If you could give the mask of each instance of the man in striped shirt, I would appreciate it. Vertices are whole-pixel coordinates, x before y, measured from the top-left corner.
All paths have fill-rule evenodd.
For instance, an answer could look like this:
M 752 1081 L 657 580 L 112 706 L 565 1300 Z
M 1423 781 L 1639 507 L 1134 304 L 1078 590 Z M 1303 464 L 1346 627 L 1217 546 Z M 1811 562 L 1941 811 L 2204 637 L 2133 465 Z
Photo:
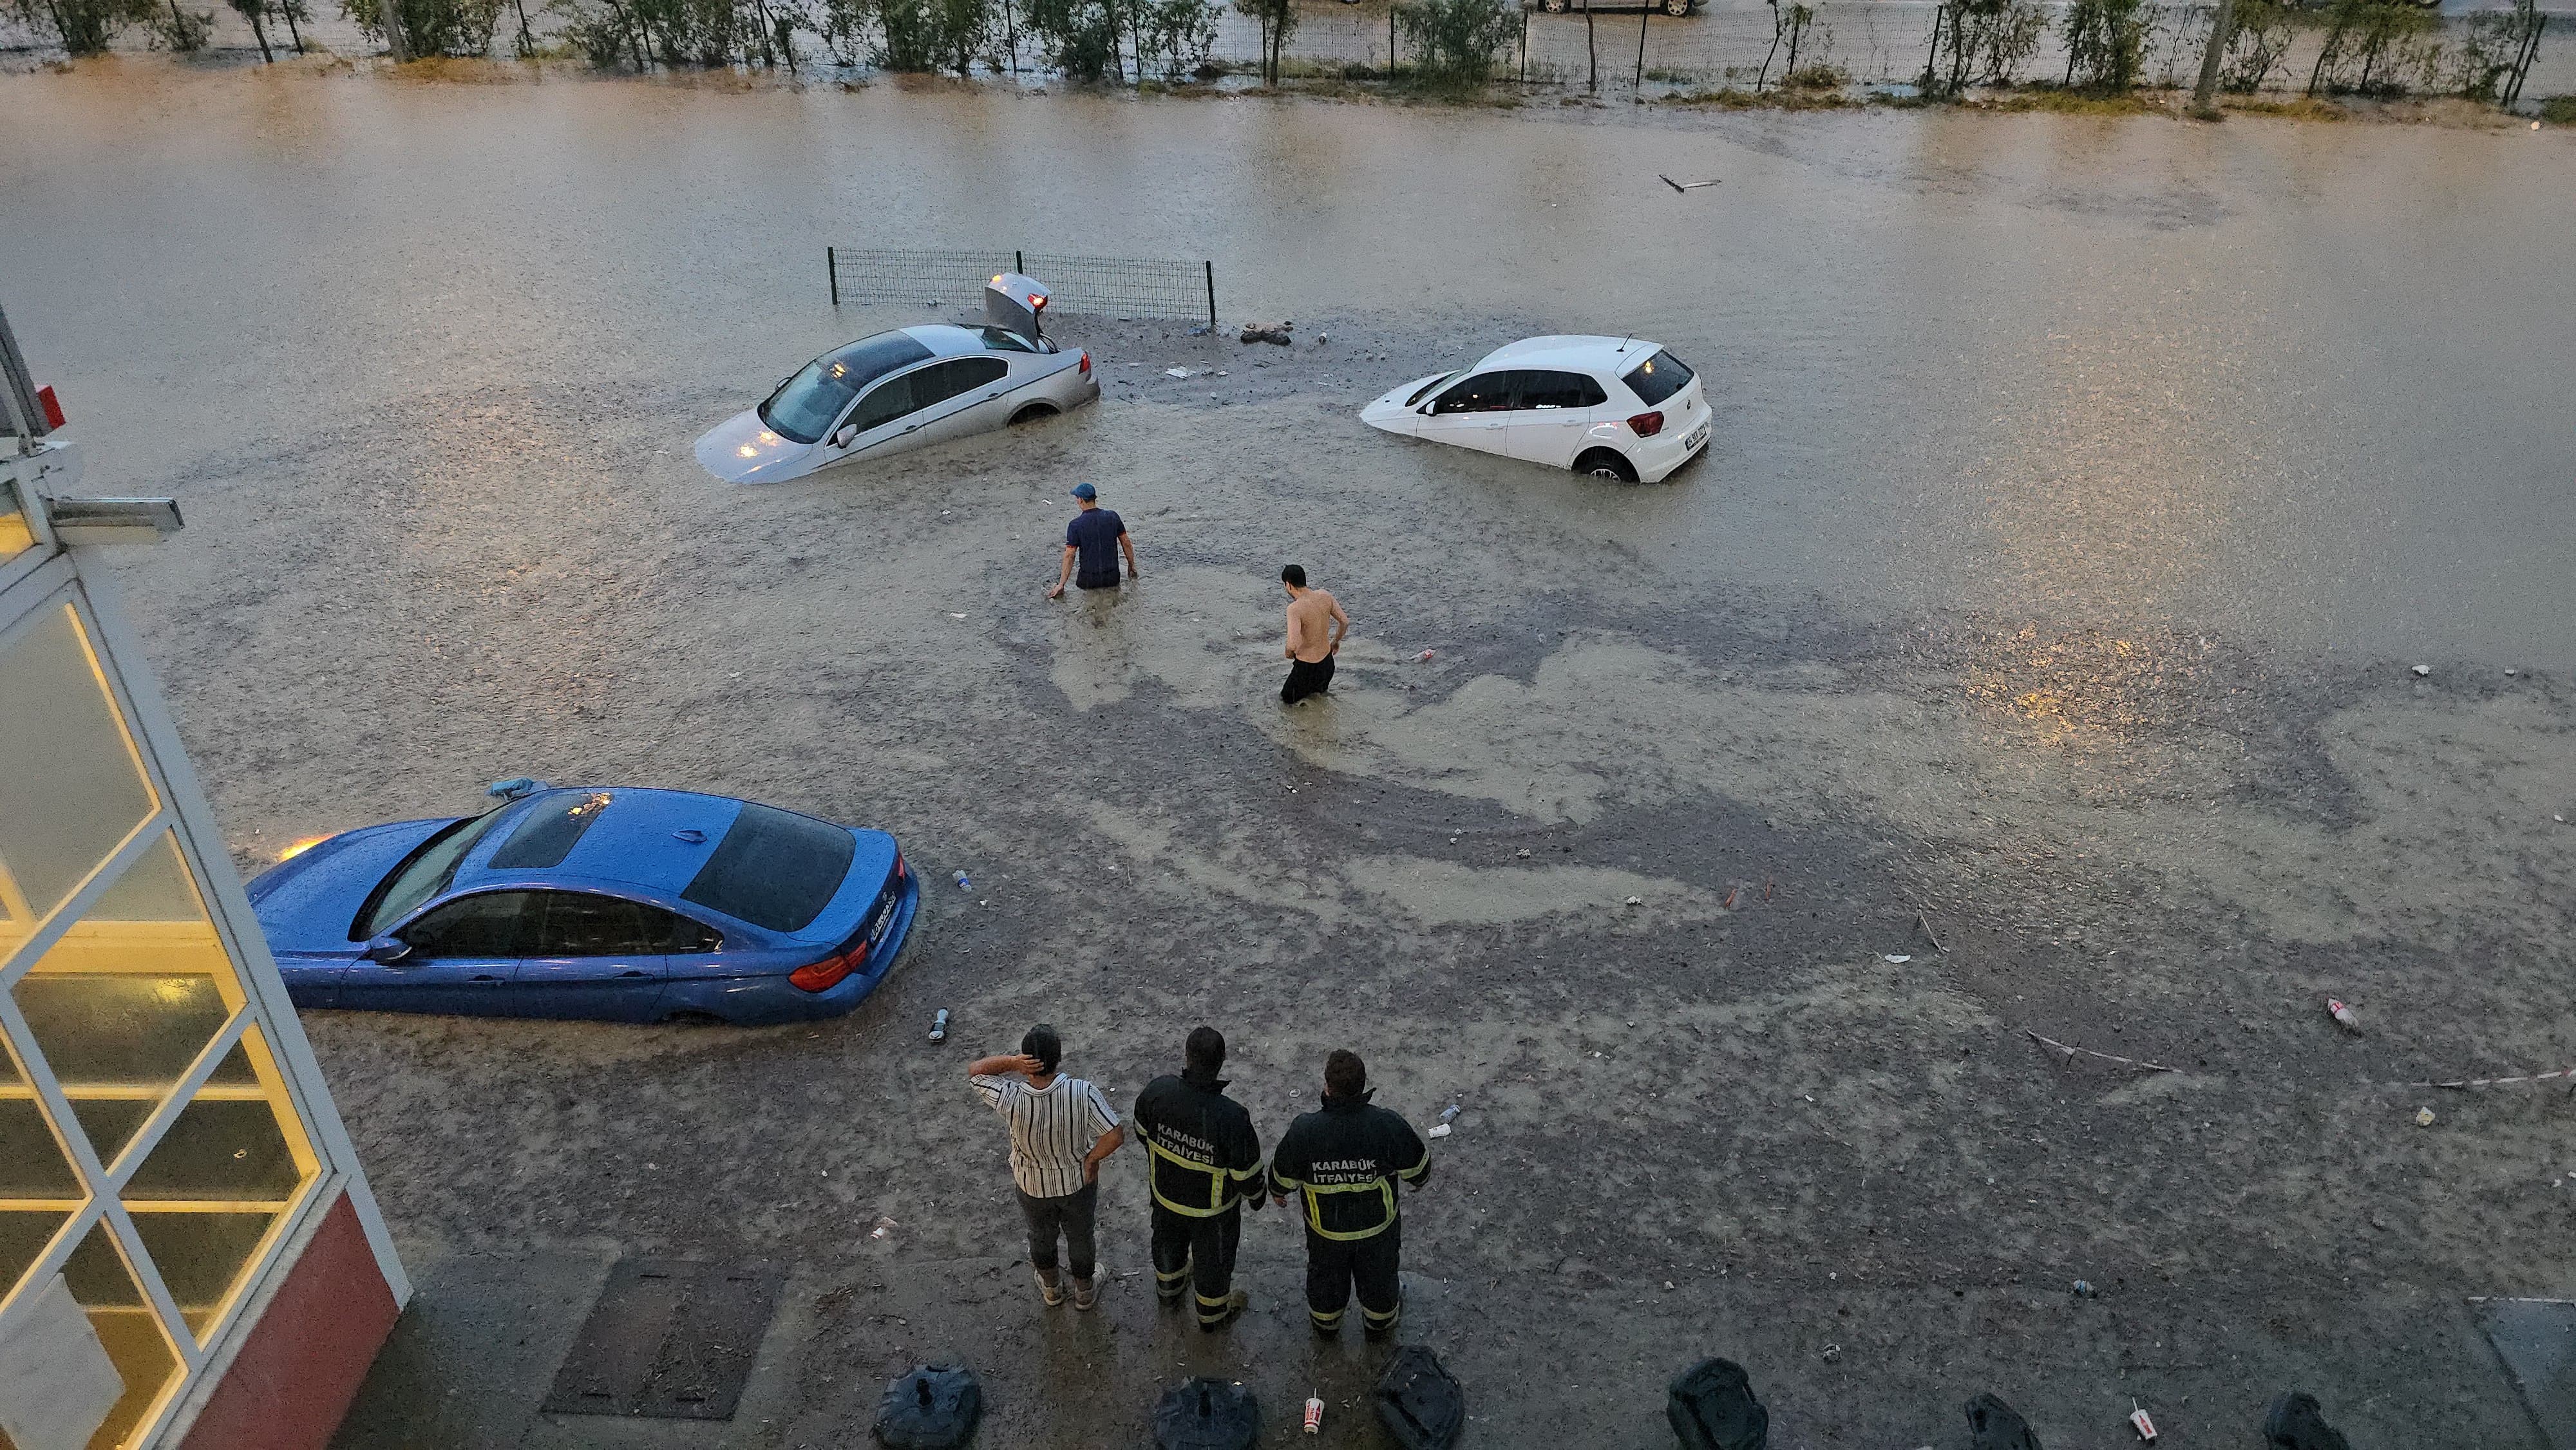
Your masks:
M 1100 1090 L 1087 1080 L 1056 1075 L 1062 1046 L 1055 1028 L 1041 1023 L 1024 1035 L 1020 1054 L 989 1056 L 968 1065 L 974 1091 L 1007 1122 L 1013 1178 L 1028 1230 L 1029 1251 L 1041 1298 L 1050 1307 L 1063 1302 L 1056 1243 L 1062 1234 L 1076 1309 L 1089 1311 L 1096 1300 L 1094 1231 L 1099 1163 L 1124 1144 L 1124 1127 Z

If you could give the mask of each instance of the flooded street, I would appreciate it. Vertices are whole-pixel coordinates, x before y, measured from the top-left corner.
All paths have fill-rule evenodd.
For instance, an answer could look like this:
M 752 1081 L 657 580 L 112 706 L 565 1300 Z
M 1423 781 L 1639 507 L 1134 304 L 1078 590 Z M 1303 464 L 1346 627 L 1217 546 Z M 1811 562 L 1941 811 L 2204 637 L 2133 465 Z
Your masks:
M 1266 1215 L 1245 1230 L 1251 1318 L 1212 1341 L 1155 1316 L 1134 1162 L 1103 1175 L 1109 1297 L 1080 1323 L 1028 1295 L 998 1127 L 962 1083 L 963 1063 L 1045 1018 L 1123 1109 L 1199 1020 L 1223 1026 L 1265 1144 L 1305 1105 L 1328 1048 L 1363 1051 L 1383 1103 L 1419 1122 L 1465 1107 L 1407 1221 L 1408 1337 L 1435 1345 L 1468 1388 L 1477 1444 L 1660 1444 L 1663 1380 L 1701 1353 L 1744 1361 L 1786 1447 L 1960 1444 L 1958 1402 L 1994 1389 L 2055 1445 L 2111 1444 L 2136 1398 L 2179 1446 L 2245 1444 L 2274 1392 L 2311 1389 L 2358 1445 L 2540 1450 L 2462 1296 L 2576 1294 L 2565 1089 L 2446 1093 L 2408 1083 L 2564 1068 L 2576 804 L 2576 448 L 2568 132 L 1908 113 L 1687 116 L 1018 94 L 932 82 L 794 91 L 643 82 L 409 83 L 360 74 L 183 72 L 139 56 L 0 80 L 0 301 L 89 448 L 92 492 L 179 495 L 190 527 L 120 570 L 206 786 L 246 869 L 307 834 L 471 807 L 483 782 L 516 774 L 733 792 L 895 832 L 932 890 L 902 966 L 853 1017 L 812 1028 L 734 1031 L 312 1014 L 306 1023 L 394 1226 L 417 1262 L 551 1243 L 790 1261 L 798 1331 L 787 1388 L 725 1445 L 854 1442 L 888 1373 L 955 1354 L 987 1376 L 990 1445 L 1123 1445 L 1184 1372 L 1254 1382 L 1282 1433 L 1308 1386 L 1356 1397 L 1376 1360 L 1308 1336 L 1293 1233 Z M 825 246 L 989 247 L 1214 260 L 1226 337 L 1070 315 L 1053 326 L 1102 365 L 1103 404 L 1036 427 L 759 490 L 704 477 L 691 440 L 825 346 L 940 313 L 829 304 Z M 1640 333 L 1699 367 L 1717 416 L 1711 453 L 1659 487 L 1622 487 L 1374 434 L 1353 413 L 1385 387 L 1545 331 Z M 1277 571 L 1294 558 L 1357 620 L 1331 700 L 1280 710 Z M 1044 602 L 1074 481 L 1127 517 L 1146 577 L 1122 598 Z M 431 1403 L 384 1444 L 538 1445 Z M 1288 316 L 1298 348 L 1237 344 L 1234 324 Z M 2057 1059 L 2026 1031 L 2176 1071 Z M 2370 1032 L 2337 1035 L 2326 995 L 2359 1006 Z

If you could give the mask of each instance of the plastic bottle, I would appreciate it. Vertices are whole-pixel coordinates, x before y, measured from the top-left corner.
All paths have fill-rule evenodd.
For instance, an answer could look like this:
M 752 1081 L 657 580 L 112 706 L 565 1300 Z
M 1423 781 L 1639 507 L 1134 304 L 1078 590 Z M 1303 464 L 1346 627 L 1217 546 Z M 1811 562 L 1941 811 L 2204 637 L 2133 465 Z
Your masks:
M 2329 998 L 2326 1005 L 2329 1012 L 2335 1022 L 2349 1032 L 2357 1034 L 2361 1031 L 2361 1026 L 2356 1015 L 2348 1005 L 2337 999 Z
M 929 1035 L 929 1040 L 934 1043 L 944 1042 L 947 1035 L 950 1014 L 948 1009 L 942 1008 L 937 1011 Z
M 954 882 L 962 890 L 971 889 L 971 881 L 967 872 L 961 869 L 954 872 Z

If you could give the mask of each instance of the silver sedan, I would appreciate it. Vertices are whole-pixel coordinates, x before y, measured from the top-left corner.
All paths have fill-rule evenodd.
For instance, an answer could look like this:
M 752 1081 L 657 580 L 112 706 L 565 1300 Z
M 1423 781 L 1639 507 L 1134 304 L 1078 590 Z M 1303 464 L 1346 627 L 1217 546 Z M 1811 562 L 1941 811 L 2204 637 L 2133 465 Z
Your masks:
M 708 472 L 729 483 L 768 483 L 793 480 L 843 462 L 873 458 L 1059 413 L 1098 399 L 1099 389 L 1087 351 L 1064 351 L 1051 339 L 1004 327 L 934 324 L 908 327 L 863 338 L 818 358 L 781 382 L 765 401 L 726 420 L 697 440 L 695 457 Z

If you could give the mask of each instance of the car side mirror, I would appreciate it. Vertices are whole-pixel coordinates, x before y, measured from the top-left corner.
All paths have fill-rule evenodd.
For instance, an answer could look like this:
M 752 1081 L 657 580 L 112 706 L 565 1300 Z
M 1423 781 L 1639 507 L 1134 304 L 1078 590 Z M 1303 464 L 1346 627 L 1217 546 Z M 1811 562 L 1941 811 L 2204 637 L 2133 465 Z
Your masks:
M 843 427 L 833 438 L 833 446 L 840 448 L 848 448 L 859 432 L 857 425 L 851 424 Z
M 411 944 L 396 936 L 388 935 L 374 938 L 367 943 L 362 954 L 366 960 L 380 964 L 394 964 L 411 957 L 415 951 Z

